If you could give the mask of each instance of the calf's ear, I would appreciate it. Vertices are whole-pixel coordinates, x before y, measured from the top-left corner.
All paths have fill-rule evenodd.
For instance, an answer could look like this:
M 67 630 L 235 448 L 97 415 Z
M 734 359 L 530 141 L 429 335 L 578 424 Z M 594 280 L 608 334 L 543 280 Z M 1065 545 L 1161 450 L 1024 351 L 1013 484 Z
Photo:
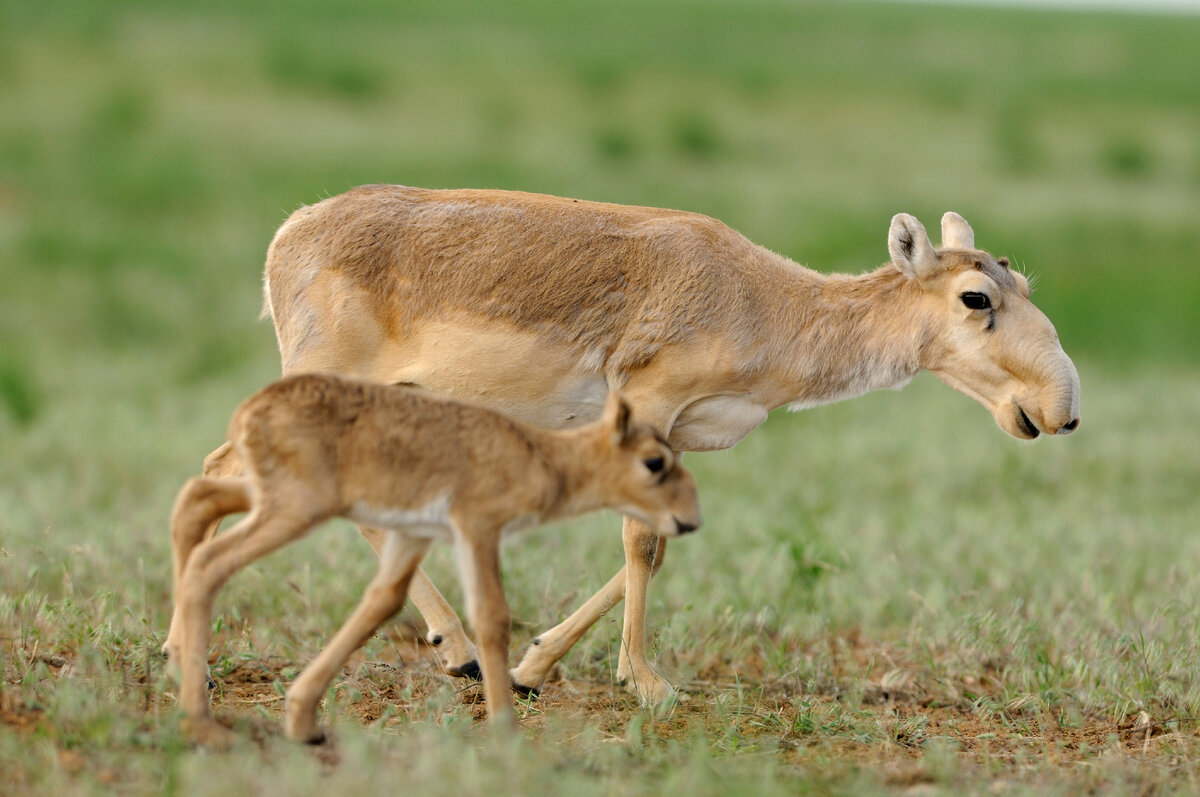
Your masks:
M 632 414 L 630 405 L 619 391 L 612 390 L 607 397 L 603 416 L 603 420 L 608 427 L 613 445 L 619 445 L 629 437 Z

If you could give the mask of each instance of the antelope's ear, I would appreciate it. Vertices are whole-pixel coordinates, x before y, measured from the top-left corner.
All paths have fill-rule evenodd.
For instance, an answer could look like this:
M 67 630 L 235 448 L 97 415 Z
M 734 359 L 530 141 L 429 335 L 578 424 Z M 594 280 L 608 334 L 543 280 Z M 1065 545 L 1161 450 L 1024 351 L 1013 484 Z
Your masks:
M 905 213 L 894 215 L 889 232 L 888 247 L 893 263 L 904 273 L 911 278 L 922 280 L 935 274 L 938 269 L 938 257 L 922 224 L 914 217 Z
M 944 248 L 969 249 L 974 249 L 974 233 L 971 227 L 961 215 L 951 211 L 944 214 L 941 221 L 941 243 Z
M 630 405 L 619 391 L 614 390 L 609 393 L 606 402 L 603 417 L 604 422 L 609 429 L 612 445 L 619 445 L 626 440 L 629 435 L 632 415 Z

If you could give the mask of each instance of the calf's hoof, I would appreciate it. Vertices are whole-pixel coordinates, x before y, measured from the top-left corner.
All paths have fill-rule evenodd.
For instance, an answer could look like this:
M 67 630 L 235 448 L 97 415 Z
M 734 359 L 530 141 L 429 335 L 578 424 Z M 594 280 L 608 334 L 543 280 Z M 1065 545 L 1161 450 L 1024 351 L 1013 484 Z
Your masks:
M 211 717 L 202 717 L 200 718 L 185 718 L 182 724 L 183 730 L 188 739 L 194 744 L 210 750 L 228 750 L 233 744 L 236 738 L 234 732 L 217 722 Z
M 310 745 L 322 745 L 328 738 L 325 730 L 313 718 L 305 720 L 298 719 L 293 714 L 285 714 L 284 733 L 290 740 Z

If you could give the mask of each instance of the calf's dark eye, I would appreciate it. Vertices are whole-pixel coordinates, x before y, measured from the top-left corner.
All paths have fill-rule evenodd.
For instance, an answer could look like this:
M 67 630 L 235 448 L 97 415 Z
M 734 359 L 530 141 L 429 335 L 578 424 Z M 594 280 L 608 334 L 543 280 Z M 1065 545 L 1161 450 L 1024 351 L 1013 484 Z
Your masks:
M 664 469 L 665 461 L 663 457 L 654 457 L 644 461 L 644 464 L 651 473 L 659 473 Z
M 975 292 L 966 292 L 960 295 L 961 300 L 966 307 L 972 310 L 985 310 L 991 308 L 991 303 L 989 297 L 983 293 Z

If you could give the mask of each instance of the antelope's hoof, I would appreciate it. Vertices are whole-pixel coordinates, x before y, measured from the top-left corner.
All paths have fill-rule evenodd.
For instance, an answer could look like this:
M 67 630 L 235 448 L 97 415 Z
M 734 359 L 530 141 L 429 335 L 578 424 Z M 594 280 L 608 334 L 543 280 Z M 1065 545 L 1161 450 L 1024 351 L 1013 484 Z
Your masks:
M 641 677 L 635 676 L 620 677 L 618 673 L 618 682 L 631 692 L 636 694 L 642 707 L 658 711 L 670 712 L 679 699 L 675 689 L 667 680 L 650 670 Z
M 456 667 L 448 666 L 446 672 L 452 676 L 465 678 L 476 681 L 482 681 L 482 672 L 476 660 L 471 660 L 463 664 Z
M 526 686 L 512 679 L 511 684 L 511 691 L 516 695 L 524 699 L 536 698 L 540 696 L 540 688 L 536 687 Z

